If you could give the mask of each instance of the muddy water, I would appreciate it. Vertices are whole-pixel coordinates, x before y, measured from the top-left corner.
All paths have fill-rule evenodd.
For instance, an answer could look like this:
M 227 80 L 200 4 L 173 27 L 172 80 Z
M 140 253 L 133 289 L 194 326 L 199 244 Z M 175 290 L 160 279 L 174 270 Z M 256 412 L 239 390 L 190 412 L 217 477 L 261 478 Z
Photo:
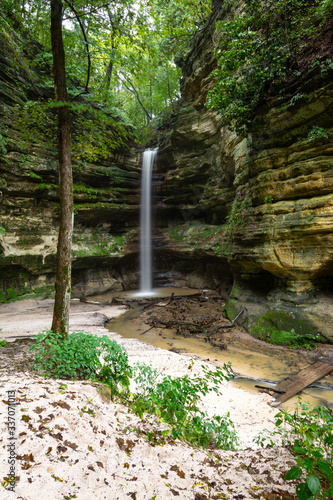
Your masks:
M 115 331 L 125 338 L 135 338 L 152 345 L 161 348 L 208 361 L 218 367 L 230 361 L 233 369 L 237 376 L 231 383 L 235 386 L 251 392 L 257 392 L 255 385 L 273 386 L 295 371 L 295 362 L 293 358 L 297 356 L 292 351 L 284 352 L 279 351 L 269 352 L 264 352 L 242 345 L 235 345 L 228 343 L 226 351 L 213 346 L 201 339 L 190 337 L 186 338 L 176 335 L 173 330 L 157 328 L 150 329 L 149 325 L 143 324 L 139 318 L 140 308 L 137 304 L 134 307 L 122 315 L 109 322 L 107 326 L 110 331 Z M 333 375 L 328 375 L 312 386 L 302 392 L 302 398 L 304 402 L 309 402 L 313 407 L 318 404 L 333 407 Z M 169 296 L 173 292 L 177 295 L 190 295 L 198 290 L 167 288 L 161 288 L 155 293 L 159 296 Z M 122 294 L 103 295 L 94 299 L 105 301 L 115 296 L 127 300 L 135 296 L 135 292 L 126 292 Z M 292 411 L 299 398 L 295 396 L 281 406 Z

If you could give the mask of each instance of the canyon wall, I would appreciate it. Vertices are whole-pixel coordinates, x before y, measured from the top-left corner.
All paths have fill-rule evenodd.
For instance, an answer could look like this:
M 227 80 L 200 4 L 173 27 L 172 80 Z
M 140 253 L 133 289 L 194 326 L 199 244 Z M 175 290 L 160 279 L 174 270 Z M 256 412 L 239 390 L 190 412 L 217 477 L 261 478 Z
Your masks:
M 53 95 L 52 78 L 48 77 L 49 85 L 36 72 L 32 60 L 24 52 L 24 47 L 38 55 L 38 47 L 24 46 L 27 42 L 12 31 L 1 29 L 0 74 L 0 302 L 31 292 L 48 294 L 54 289 L 55 263 L 59 218 L 58 167 L 55 135 L 40 134 L 29 136 L 29 128 L 36 129 L 40 111 L 30 114 L 25 122 L 21 119 L 27 104 L 44 103 Z M 123 276 L 121 259 L 127 252 L 126 242 L 136 237 L 140 196 L 140 151 L 131 146 L 131 137 L 125 146 L 111 152 L 107 157 L 99 156 L 93 161 L 77 160 L 73 162 L 75 217 L 73 244 L 73 295 L 77 296 L 114 289 L 124 289 L 127 280 Z M 54 130 L 51 123 L 47 127 L 47 132 Z M 137 259 L 137 249 L 132 260 Z
M 227 310 L 231 320 L 244 308 L 240 321 L 247 329 L 258 335 L 271 329 L 288 330 L 294 329 L 297 333 L 320 335 L 327 341 L 333 341 L 333 196 L 332 126 L 333 122 L 333 71 L 326 59 L 332 55 L 332 22 L 328 24 L 300 63 L 310 67 L 303 83 L 292 80 L 287 84 L 283 94 L 273 93 L 269 102 L 259 108 L 256 129 L 252 134 L 242 138 L 221 126 L 219 117 L 205 107 L 207 93 L 212 84 L 210 73 L 216 66 L 214 48 L 220 35 L 215 26 L 215 21 L 229 16 L 223 2 L 215 2 L 214 14 L 206 26 L 195 38 L 192 49 L 183 60 L 178 61 L 183 71 L 182 88 L 184 104 L 173 118 L 171 125 L 160 146 L 159 157 L 159 170 L 163 178 L 160 190 L 160 223 L 171 238 L 170 245 L 193 253 L 199 240 L 200 247 L 223 263 L 224 275 L 215 267 L 214 280 L 219 282 L 220 290 L 226 289 L 225 278 L 230 279 L 227 267 L 233 276 L 233 288 L 227 297 Z M 212 285 L 207 273 L 201 284 Z M 295 100 L 295 88 L 299 89 Z

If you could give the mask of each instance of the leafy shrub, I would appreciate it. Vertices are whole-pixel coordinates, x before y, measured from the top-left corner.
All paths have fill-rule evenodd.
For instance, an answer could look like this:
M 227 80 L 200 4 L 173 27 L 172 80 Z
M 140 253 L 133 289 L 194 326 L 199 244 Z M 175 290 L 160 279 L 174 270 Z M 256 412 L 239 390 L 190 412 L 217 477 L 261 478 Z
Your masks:
M 222 370 L 211 371 L 203 366 L 204 377 L 196 376 L 192 378 L 187 376 L 172 378 L 166 375 L 160 382 L 156 382 L 157 371 L 146 365 L 140 364 L 135 366 L 134 379 L 138 386 L 138 392 L 132 396 L 130 403 L 132 410 L 142 418 L 144 412 L 153 413 L 171 425 L 173 436 L 187 441 L 198 446 L 214 446 L 225 449 L 235 449 L 238 440 L 234 426 L 229 418 L 229 414 L 222 416 L 215 415 L 210 418 L 199 406 L 200 399 L 209 392 L 213 391 L 218 392 L 218 387 L 221 381 L 232 378 Z
M 119 384 L 125 388 L 129 387 L 129 380 L 131 376 L 131 369 L 128 364 L 128 357 L 126 352 L 116 341 L 110 340 L 107 336 L 99 337 L 92 334 L 81 332 L 75 332 L 71 334 L 66 338 L 63 338 L 61 334 L 50 331 L 45 331 L 37 335 L 35 344 L 29 349 L 35 353 L 35 362 L 33 366 L 35 370 L 41 370 L 44 376 L 52 376 L 55 378 L 65 378 L 88 379 L 100 380 L 110 386 L 112 396 L 119 391 Z
M 327 408 L 319 407 L 311 408 L 310 405 L 299 403 L 295 412 L 291 413 L 284 410 L 280 411 L 275 417 L 275 423 L 277 430 L 273 435 L 278 435 L 284 445 L 288 447 L 296 459 L 297 465 L 292 467 L 284 477 L 285 480 L 295 480 L 302 479 L 296 488 L 296 493 L 299 500 L 307 500 L 332 498 L 333 492 L 333 412 Z M 258 444 L 263 444 L 266 437 L 258 439 Z M 273 444 L 272 436 L 270 442 Z
M 326 129 L 322 127 L 317 126 L 313 126 L 311 130 L 310 130 L 306 139 L 306 142 L 311 142 L 318 139 L 329 139 L 329 130 Z

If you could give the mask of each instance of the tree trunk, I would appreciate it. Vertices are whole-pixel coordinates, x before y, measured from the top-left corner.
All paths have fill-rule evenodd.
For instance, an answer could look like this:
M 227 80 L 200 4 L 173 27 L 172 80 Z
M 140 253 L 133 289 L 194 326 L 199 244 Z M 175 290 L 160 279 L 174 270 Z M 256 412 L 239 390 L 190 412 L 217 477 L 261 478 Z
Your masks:
M 105 77 L 105 89 L 108 90 L 110 89 L 112 72 L 113 70 L 113 60 L 111 56 L 110 59 L 106 72 Z
M 62 0 L 51 0 L 51 38 L 53 58 L 53 66 L 56 100 L 65 103 L 57 108 L 58 120 L 58 151 L 59 175 L 60 221 L 57 252 L 56 269 L 55 298 L 52 326 L 52 331 L 61 333 L 65 337 L 68 333 L 71 286 L 71 250 L 73 227 L 73 188 L 71 158 L 71 143 L 70 118 L 65 71 L 65 56 L 62 37 Z

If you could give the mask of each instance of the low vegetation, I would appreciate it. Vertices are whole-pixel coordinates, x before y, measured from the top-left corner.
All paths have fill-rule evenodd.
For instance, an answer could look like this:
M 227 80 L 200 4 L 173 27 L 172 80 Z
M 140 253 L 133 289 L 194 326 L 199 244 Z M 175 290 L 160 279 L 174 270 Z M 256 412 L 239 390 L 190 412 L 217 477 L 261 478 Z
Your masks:
M 225 370 L 217 369 L 213 371 L 202 366 L 204 373 L 203 377 L 196 375 L 194 377 L 186 376 L 173 378 L 165 375 L 160 382 L 156 382 L 158 372 L 146 364 L 137 364 L 135 368 L 135 378 L 138 388 L 138 392 L 130 397 L 129 402 L 133 411 L 143 417 L 144 412 L 155 414 L 171 425 L 173 437 L 182 439 L 196 446 L 209 447 L 215 447 L 225 449 L 235 449 L 238 440 L 234 426 L 229 418 L 229 414 L 225 416 L 214 415 L 213 417 L 208 417 L 207 413 L 200 408 L 200 401 L 207 393 L 213 391 L 218 392 L 218 386 L 224 380 L 228 380 L 232 377 L 227 375 Z M 189 369 L 193 368 L 190 364 Z
M 75 332 L 65 338 L 60 334 L 48 330 L 39 334 L 36 338 L 36 343 L 30 348 L 35 354 L 35 360 L 34 369 L 40 370 L 43 375 L 58 378 L 93 379 L 107 383 L 110 387 L 112 392 L 112 396 L 119 393 L 121 387 L 128 388 L 131 375 L 131 369 L 128 364 L 128 359 L 126 351 L 116 342 L 111 340 L 106 336 L 98 337 L 95 335 L 82 332 Z
M 284 477 L 285 481 L 300 480 L 295 489 L 299 500 L 332 499 L 333 491 L 333 411 L 323 407 L 311 408 L 309 404 L 302 403 L 300 399 L 296 409 L 293 413 L 283 410 L 278 413 L 275 418 L 276 431 L 273 435 L 266 432 L 258 438 L 258 443 L 264 446 L 274 446 L 279 440 L 285 446 L 287 446 L 295 457 L 297 465 L 292 467 Z
M 173 437 L 185 440 L 195 446 L 235 449 L 237 442 L 237 436 L 229 416 L 214 415 L 211 419 L 199 405 L 203 396 L 212 391 L 218 392 L 219 383 L 232 377 L 225 370 L 217 369 L 213 371 L 203 367 L 204 376 L 188 376 L 173 378 L 166 376 L 157 382 L 155 370 L 144 364 L 136 364 L 134 371 L 134 380 L 136 384 L 136 391 L 133 395 L 129 390 L 130 380 L 133 376 L 133 371 L 129 364 L 126 351 L 116 342 L 111 340 L 106 336 L 100 337 L 85 332 L 74 332 L 66 338 L 51 331 L 45 331 L 36 336 L 36 341 L 31 348 L 35 355 L 35 362 L 33 367 L 44 375 L 59 378 L 89 379 L 102 382 L 111 389 L 111 399 L 118 397 L 143 419 L 144 413 L 153 413 L 169 424 Z
M 300 334 L 295 331 L 292 327 L 290 330 L 283 330 L 273 329 L 268 332 L 263 332 L 256 336 L 260 339 L 272 344 L 286 346 L 292 349 L 298 348 L 302 348 L 307 350 L 311 350 L 320 340 L 319 336 L 314 334 Z

